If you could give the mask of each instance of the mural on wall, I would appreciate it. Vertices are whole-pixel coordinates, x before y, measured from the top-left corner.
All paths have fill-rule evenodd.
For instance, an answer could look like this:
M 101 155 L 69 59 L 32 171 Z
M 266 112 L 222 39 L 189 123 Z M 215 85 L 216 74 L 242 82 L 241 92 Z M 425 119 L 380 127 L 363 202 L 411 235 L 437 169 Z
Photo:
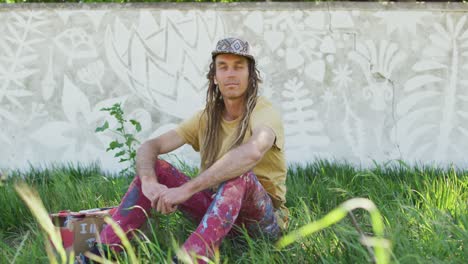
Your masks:
M 248 35 L 259 43 L 265 43 L 257 48 L 260 67 L 264 69 L 264 74 L 267 79 L 264 94 L 272 100 L 277 102 L 277 106 L 282 110 L 286 129 L 285 134 L 287 139 L 285 146 L 288 160 L 292 162 L 299 162 L 303 160 L 311 160 L 317 157 L 325 158 L 329 156 L 327 149 L 330 139 L 324 130 L 322 117 L 317 108 L 317 104 L 320 99 L 316 98 L 316 92 L 314 88 L 323 86 L 326 67 L 325 56 L 329 53 L 334 53 L 334 44 L 325 29 L 325 12 L 321 11 L 309 12 L 298 11 L 290 12 L 253 12 L 240 19 L 244 21 L 246 29 L 243 35 Z
M 122 167 L 105 149 L 113 134 L 93 132 L 105 120 L 111 121 L 111 127 L 117 125 L 100 109 L 121 102 L 128 118 L 136 118 L 142 123 L 143 131 L 136 136 L 141 141 L 174 128 L 181 121 L 203 107 L 211 51 L 218 39 L 228 36 L 241 36 L 252 44 L 263 79 L 260 92 L 282 111 L 285 124 L 287 158 L 289 162 L 309 162 L 316 158 L 343 159 L 361 164 L 391 160 L 455 162 L 466 168 L 466 158 L 461 154 L 468 144 L 466 75 L 468 68 L 468 26 L 465 15 L 456 12 L 343 10 L 241 11 L 130 9 L 117 10 L 72 10 L 6 11 L 0 17 L 0 78 L 0 145 L 5 146 L 0 152 L 0 167 L 21 167 L 52 162 L 91 162 L 98 159 L 106 169 L 117 171 Z M 178 157 L 197 165 L 197 155 L 187 146 L 175 152 Z
M 16 113 L 29 110 L 22 104 L 26 97 L 32 97 L 32 93 L 26 83 L 28 78 L 39 71 L 38 67 L 35 63 L 39 57 L 35 48 L 36 44 L 44 41 L 41 30 L 47 23 L 45 13 L 37 12 L 19 13 L 11 12 L 9 20 L 0 40 L 1 53 L 0 66 L 0 118 L 3 128 L 21 123 L 20 116 Z M 0 139 L 1 143 L 11 145 L 12 141 L 7 129 L 2 129 L 0 132 Z
M 362 124 L 362 119 L 355 117 L 355 121 L 360 125 L 361 134 L 357 134 L 357 145 L 351 148 L 360 150 L 356 153 L 362 161 L 366 154 L 377 160 L 385 159 L 384 153 L 389 147 L 384 144 L 389 142 L 389 129 L 386 128 L 394 122 L 393 116 L 386 113 L 393 113 L 394 91 L 395 87 L 392 74 L 396 67 L 400 67 L 406 56 L 395 43 L 390 43 L 385 40 L 376 43 L 372 40 L 367 40 L 363 43 L 357 42 L 356 50 L 349 53 L 349 58 L 353 63 L 358 64 L 365 81 L 363 87 L 358 95 L 363 99 L 367 107 L 366 122 L 372 126 Z M 347 129 L 344 129 L 348 134 L 352 132 Z M 365 132 L 361 133 L 364 126 Z M 353 137 L 349 134 L 348 137 Z
M 468 26 L 466 22 L 466 15 L 456 18 L 451 15 L 447 15 L 439 22 L 430 24 L 433 29 L 427 40 L 428 44 L 422 51 L 421 57 L 412 65 L 411 69 L 415 74 L 404 83 L 404 96 L 398 104 L 397 113 L 400 117 L 396 127 L 396 140 L 399 141 L 405 156 L 414 159 L 422 159 L 433 160 L 442 162 L 467 160 L 463 151 L 467 146 L 468 127 L 466 123 L 468 117 L 467 100 L 468 81 L 467 76 L 468 64 L 466 60 L 468 56 Z
M 149 103 L 163 113 L 181 119 L 190 117 L 196 109 L 202 108 L 207 80 L 204 75 L 208 65 L 212 46 L 220 37 L 224 36 L 225 32 L 222 19 L 217 13 L 208 11 L 206 12 L 192 11 L 185 13 L 177 11 L 160 11 L 157 22 L 149 11 L 141 11 L 139 19 L 139 23 L 130 29 L 126 28 L 117 17 L 113 26 L 107 25 L 105 41 L 107 57 L 113 70 L 132 91 L 136 95 Z

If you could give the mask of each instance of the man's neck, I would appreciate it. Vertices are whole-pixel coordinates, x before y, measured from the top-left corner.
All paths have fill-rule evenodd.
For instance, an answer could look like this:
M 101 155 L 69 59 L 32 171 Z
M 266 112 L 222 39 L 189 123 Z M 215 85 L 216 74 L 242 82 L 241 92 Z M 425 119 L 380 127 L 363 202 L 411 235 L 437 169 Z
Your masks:
M 224 99 L 225 110 L 223 114 L 223 118 L 227 121 L 231 121 L 236 119 L 242 115 L 244 111 L 244 98 L 239 98 L 237 99 Z

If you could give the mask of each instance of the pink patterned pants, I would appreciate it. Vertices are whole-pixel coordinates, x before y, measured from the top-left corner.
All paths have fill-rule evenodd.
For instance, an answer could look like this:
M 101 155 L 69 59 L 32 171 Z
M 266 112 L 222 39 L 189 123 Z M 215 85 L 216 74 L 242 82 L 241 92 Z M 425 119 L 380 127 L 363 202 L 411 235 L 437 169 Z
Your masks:
M 208 190 L 197 193 L 177 208 L 185 214 L 200 223 L 197 228 L 183 244 L 183 249 L 190 253 L 195 253 L 201 256 L 212 257 L 224 237 L 230 233 L 234 225 L 246 228 L 250 235 L 254 236 L 263 234 L 273 239 L 279 238 L 280 230 L 274 212 L 273 204 L 267 193 L 252 172 L 248 172 L 242 175 L 222 183 L 216 193 Z M 149 212 L 151 208 L 151 202 L 142 194 L 140 177 L 136 176 L 115 213 L 112 217 L 130 237 L 132 232 L 127 232 L 139 228 L 146 220 L 146 215 L 140 208 L 126 209 L 136 205 Z M 179 171 L 166 161 L 158 160 L 155 167 L 158 182 L 171 188 L 180 186 L 191 179 Z M 101 242 L 108 245 L 115 244 L 120 244 L 120 240 L 116 235 L 111 227 L 107 226 L 100 234 Z M 119 246 L 113 248 L 119 251 Z

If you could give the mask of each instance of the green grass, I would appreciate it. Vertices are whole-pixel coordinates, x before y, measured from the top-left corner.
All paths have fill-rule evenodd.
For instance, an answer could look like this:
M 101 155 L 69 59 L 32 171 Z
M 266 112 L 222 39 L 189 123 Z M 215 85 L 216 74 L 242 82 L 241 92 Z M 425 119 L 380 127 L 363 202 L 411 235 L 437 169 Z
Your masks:
M 404 163 L 376 164 L 373 169 L 360 169 L 348 164 L 317 161 L 304 166 L 290 166 L 287 182 L 287 204 L 291 212 L 289 232 L 319 219 L 350 198 L 363 197 L 373 201 L 383 216 L 385 227 L 385 236 L 392 244 L 391 261 L 395 263 L 468 263 L 468 172 L 451 168 L 419 167 L 408 167 Z M 53 212 L 65 209 L 76 210 L 117 205 L 129 184 L 132 177 L 120 177 L 104 172 L 96 165 L 61 165 L 42 168 L 31 168 L 25 171 L 9 171 L 7 179 L 0 188 L 0 263 L 10 263 L 14 258 L 16 263 L 48 263 L 42 234 L 28 209 L 13 189 L 15 182 L 24 181 L 37 190 L 48 211 Z M 350 218 L 346 217 L 343 221 L 306 237 L 281 250 L 275 249 L 274 245 L 263 239 L 255 240 L 246 236 L 224 241 L 221 247 L 221 263 L 370 263 L 370 256 L 366 247 L 359 242 L 359 234 L 353 226 Z M 158 215 L 153 225 L 155 232 L 149 235 L 150 242 L 134 242 L 138 258 L 144 263 L 153 263 L 169 259 L 173 254 L 172 237 L 181 244 L 196 226 L 179 213 L 169 216 Z M 364 233 L 373 233 L 369 213 L 359 208 L 353 212 Z M 180 169 L 192 175 L 197 172 L 192 168 L 181 164 Z M 124 255 L 120 263 L 126 263 Z

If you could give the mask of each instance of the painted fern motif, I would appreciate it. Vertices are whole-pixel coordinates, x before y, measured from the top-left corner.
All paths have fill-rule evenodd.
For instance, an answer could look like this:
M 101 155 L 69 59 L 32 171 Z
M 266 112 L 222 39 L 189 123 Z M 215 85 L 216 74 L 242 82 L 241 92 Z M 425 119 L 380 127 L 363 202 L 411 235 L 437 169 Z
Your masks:
M 310 91 L 303 87 L 304 83 L 297 80 L 297 78 L 293 78 L 292 80 L 287 81 L 284 85 L 285 90 L 282 93 L 284 100 L 282 104 L 284 121 L 287 128 L 286 133 L 287 140 L 286 151 L 291 152 L 287 157 L 295 161 L 299 161 L 316 156 L 320 156 L 320 149 L 330 144 L 330 138 L 322 133 L 324 126 L 318 117 L 317 111 L 313 110 L 312 107 L 314 103 L 311 98 Z
M 48 23 L 44 13 L 34 11 L 17 13 L 15 12 L 10 12 L 11 17 L 7 21 L 6 30 L 0 40 L 0 120 L 14 123 L 19 122 L 17 116 L 10 111 L 10 105 L 23 110 L 23 103 L 20 102 L 20 98 L 31 96 L 32 92 L 28 90 L 25 84 L 25 80 L 37 72 L 38 69 L 30 66 L 38 58 L 34 46 L 43 41 L 41 27 Z M 7 136 L 0 132 L 0 141 L 10 142 Z
M 365 137 L 364 126 L 363 122 L 350 107 L 346 93 L 342 93 L 343 100 L 345 107 L 345 116 L 342 122 L 342 126 L 345 138 L 349 145 L 353 154 L 358 157 L 362 161 L 365 157 Z
M 342 98 L 345 112 L 343 121 L 341 122 L 341 126 L 343 130 L 344 137 L 348 145 L 351 150 L 352 154 L 358 158 L 362 161 L 365 157 L 365 138 L 364 123 L 362 120 L 355 112 L 352 108 L 350 103 L 348 99 L 351 93 L 349 90 L 351 88 L 349 87 L 353 82 L 351 76 L 353 75 L 351 70 L 348 64 L 338 65 L 336 69 L 332 71 L 334 75 L 333 82 Z
M 434 33 L 429 36 L 430 44 L 423 52 L 422 59 L 414 64 L 412 68 L 417 75 L 409 79 L 404 86 L 405 97 L 397 105 L 397 113 L 400 118 L 395 128 L 398 140 L 401 142 L 402 152 L 407 157 L 414 159 L 428 159 L 439 161 L 463 159 L 463 142 L 456 142 L 452 139 L 458 137 L 468 138 L 468 108 L 464 106 L 468 101 L 467 91 L 468 81 L 467 77 L 468 64 L 465 58 L 468 57 L 468 30 L 466 26 L 466 14 L 456 21 L 451 16 L 447 15 L 445 26 L 435 22 L 433 27 Z

